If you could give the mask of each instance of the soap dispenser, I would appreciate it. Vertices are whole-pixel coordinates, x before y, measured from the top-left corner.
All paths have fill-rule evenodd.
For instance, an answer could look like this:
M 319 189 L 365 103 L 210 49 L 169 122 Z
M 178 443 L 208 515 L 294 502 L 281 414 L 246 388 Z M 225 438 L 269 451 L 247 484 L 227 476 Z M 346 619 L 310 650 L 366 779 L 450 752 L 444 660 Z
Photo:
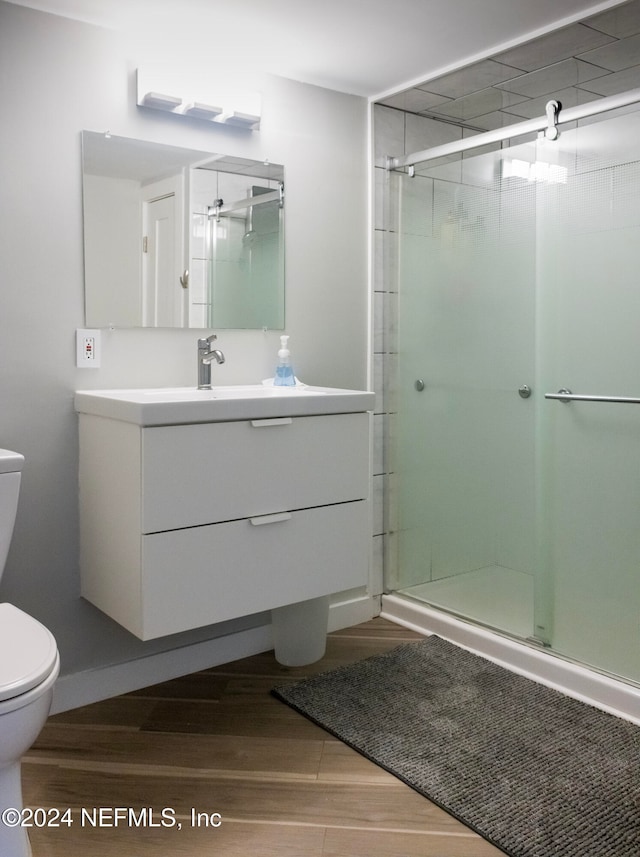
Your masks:
M 290 360 L 290 352 L 288 348 L 289 335 L 283 335 L 280 337 L 281 347 L 278 353 L 278 362 L 275 373 L 274 382 L 274 386 L 294 386 L 296 382 Z

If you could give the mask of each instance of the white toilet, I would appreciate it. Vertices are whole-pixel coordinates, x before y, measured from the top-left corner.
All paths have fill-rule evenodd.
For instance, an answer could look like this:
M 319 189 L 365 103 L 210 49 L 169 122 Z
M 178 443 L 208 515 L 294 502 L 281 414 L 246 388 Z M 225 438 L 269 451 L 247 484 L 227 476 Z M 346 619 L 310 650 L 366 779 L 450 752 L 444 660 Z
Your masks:
M 9 603 L 0 603 L 0 856 L 5 857 L 30 857 L 31 851 L 26 828 L 14 824 L 22 809 L 21 758 L 35 741 L 49 714 L 53 693 L 53 687 L 59 672 L 59 658 L 55 638 L 42 624 Z M 15 521 L 22 468 L 25 459 L 18 453 L 0 449 L 0 579 L 3 572 Z

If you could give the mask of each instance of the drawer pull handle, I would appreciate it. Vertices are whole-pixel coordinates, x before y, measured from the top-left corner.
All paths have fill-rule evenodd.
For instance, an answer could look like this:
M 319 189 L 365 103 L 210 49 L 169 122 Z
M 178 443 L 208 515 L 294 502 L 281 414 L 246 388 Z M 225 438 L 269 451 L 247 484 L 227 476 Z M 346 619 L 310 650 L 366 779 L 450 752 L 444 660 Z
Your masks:
M 285 418 L 262 419 L 255 420 L 251 420 L 252 427 L 264 427 L 282 425 L 290 425 L 293 421 L 291 417 L 283 417 Z
M 259 526 L 286 521 L 292 519 L 292 514 L 287 512 L 283 513 L 273 514 L 258 517 L 250 518 L 249 521 L 252 526 Z

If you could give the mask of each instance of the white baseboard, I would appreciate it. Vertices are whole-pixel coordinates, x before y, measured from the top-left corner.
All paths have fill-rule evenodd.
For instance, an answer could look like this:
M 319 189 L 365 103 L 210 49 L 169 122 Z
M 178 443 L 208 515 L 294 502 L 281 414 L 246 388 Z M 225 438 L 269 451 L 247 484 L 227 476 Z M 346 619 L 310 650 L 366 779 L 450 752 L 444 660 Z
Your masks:
M 328 625 L 329 632 L 336 631 L 368 621 L 380 614 L 380 596 L 359 595 L 354 597 L 332 603 L 330 607 Z
M 258 627 L 126 662 L 62 676 L 55 685 L 51 713 L 54 714 L 110 698 L 161 682 L 273 649 L 271 624 L 265 624 Z M 380 598 L 363 595 L 332 604 L 330 608 L 328 630 L 334 631 L 366 621 L 380 612 Z
M 54 714 L 110 698 L 177 677 L 269 650 L 273 646 L 270 624 L 125 662 L 61 676 L 54 687 L 54 695 L 51 713 Z

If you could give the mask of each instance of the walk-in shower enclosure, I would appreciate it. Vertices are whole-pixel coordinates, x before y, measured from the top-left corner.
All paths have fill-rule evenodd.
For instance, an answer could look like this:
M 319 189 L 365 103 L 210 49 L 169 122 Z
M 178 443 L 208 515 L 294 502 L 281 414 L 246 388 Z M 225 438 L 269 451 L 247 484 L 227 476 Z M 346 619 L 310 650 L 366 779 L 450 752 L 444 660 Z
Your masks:
M 394 266 L 398 292 L 397 372 L 391 384 L 396 420 L 387 452 L 392 479 L 387 508 L 390 537 L 386 558 L 386 589 L 523 640 L 631 682 L 640 682 L 640 114 L 637 103 L 572 122 L 560 122 L 556 140 L 552 131 L 511 132 L 511 138 L 481 148 L 397 165 L 386 173 L 386 202 L 397 241 Z

